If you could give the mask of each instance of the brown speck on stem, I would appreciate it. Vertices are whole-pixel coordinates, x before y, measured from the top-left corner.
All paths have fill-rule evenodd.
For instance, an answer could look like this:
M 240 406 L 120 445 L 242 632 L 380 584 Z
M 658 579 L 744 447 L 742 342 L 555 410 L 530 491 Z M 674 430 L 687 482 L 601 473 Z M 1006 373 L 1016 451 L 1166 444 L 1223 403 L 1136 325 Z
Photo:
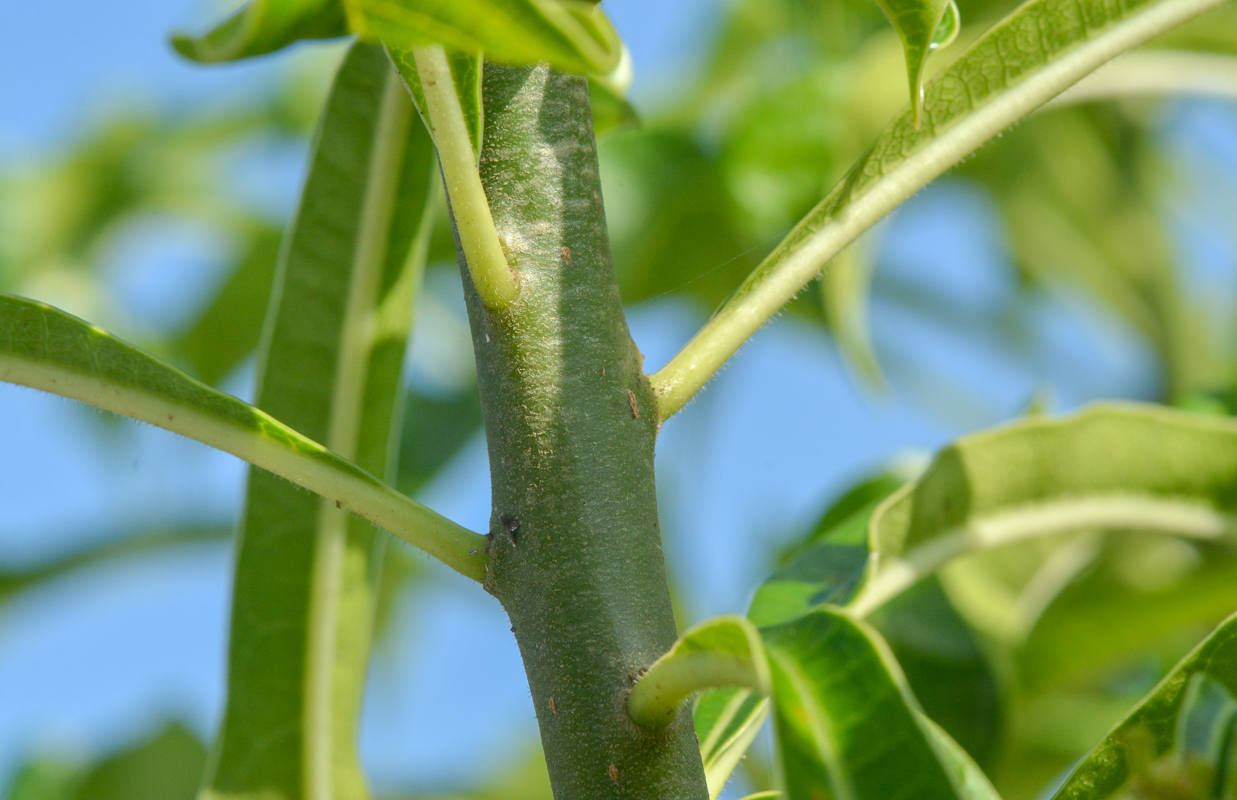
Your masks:
M 551 697 L 549 700 L 548 707 L 551 713 L 557 713 L 557 706 L 555 698 Z
M 342 508 L 342 504 L 340 500 L 335 500 L 334 502 L 335 506 L 338 510 Z
M 168 421 L 172 421 L 174 419 L 174 415 L 170 413 L 169 412 L 166 416 Z
M 563 247 L 561 251 L 561 255 L 564 261 L 569 262 L 571 261 L 571 252 L 569 247 Z
M 628 390 L 628 397 L 629 407 L 632 418 L 638 420 L 640 417 L 640 413 L 636 397 L 633 391 Z
M 608 774 L 609 778 L 613 781 L 617 781 L 619 777 L 619 769 L 615 764 L 611 764 L 608 770 Z
M 600 371 L 600 377 L 605 377 L 606 373 L 606 370 L 603 366 Z

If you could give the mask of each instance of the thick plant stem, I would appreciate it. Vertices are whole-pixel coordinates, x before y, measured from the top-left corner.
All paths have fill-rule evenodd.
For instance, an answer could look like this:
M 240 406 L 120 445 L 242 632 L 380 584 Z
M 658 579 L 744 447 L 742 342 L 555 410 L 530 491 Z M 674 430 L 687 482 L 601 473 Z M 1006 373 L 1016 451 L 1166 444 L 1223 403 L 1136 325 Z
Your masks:
M 522 287 L 516 301 L 499 312 L 486 308 L 463 268 L 494 484 L 488 587 L 508 610 L 528 675 L 556 800 L 643 798 L 650 800 L 705 800 L 708 791 L 689 713 L 684 712 L 666 729 L 641 729 L 626 714 L 626 695 L 637 676 L 675 643 L 676 633 L 665 574 L 654 487 L 653 452 L 658 423 L 655 400 L 625 322 L 609 251 L 586 81 L 542 67 L 485 66 L 485 124 L 480 170 L 496 223 Z

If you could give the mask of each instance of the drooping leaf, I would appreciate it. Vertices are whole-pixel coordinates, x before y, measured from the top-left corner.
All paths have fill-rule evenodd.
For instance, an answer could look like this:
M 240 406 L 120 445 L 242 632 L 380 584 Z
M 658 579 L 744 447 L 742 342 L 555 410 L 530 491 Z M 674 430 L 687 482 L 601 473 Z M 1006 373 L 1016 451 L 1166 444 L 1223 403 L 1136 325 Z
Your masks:
M 922 74 L 929 53 L 933 50 L 947 45 L 955 39 L 960 29 L 960 16 L 954 0 L 877 0 L 878 4 L 900 37 L 906 59 L 910 93 L 911 115 L 914 126 L 918 128 L 920 124 L 920 110 L 923 99 Z
M 405 88 L 379 46 L 355 44 L 340 67 L 317 134 L 300 206 L 281 257 L 260 360 L 257 405 L 374 473 L 393 481 L 402 385 L 401 371 L 412 320 L 412 306 L 423 268 L 437 178 L 429 135 L 417 124 Z M 264 472 L 251 469 L 235 574 L 226 708 L 206 787 L 218 795 L 365 798 L 368 794 L 356 754 L 357 725 L 365 681 L 385 538 L 363 521 Z
M 51 760 L 37 760 L 20 767 L 10 785 L 4 800 L 194 800 L 206 758 L 205 747 L 194 734 L 179 724 L 169 724 L 152 736 L 105 758 L 96 764 L 84 768 Z
M 996 430 L 965 437 L 940 453 L 924 476 L 889 498 L 875 514 L 871 524 L 871 557 L 863 586 L 849 607 L 862 617 L 958 555 L 1040 536 L 1093 528 L 1151 530 L 1212 540 L 1232 533 L 1237 494 L 1237 424 L 1225 419 L 1189 415 L 1160 406 L 1098 405 L 1065 419 L 1029 418 Z
M 487 60 L 523 64 L 545 61 L 563 71 L 579 73 L 608 73 L 620 63 L 621 43 L 612 26 L 598 6 L 579 0 L 464 0 L 447 4 L 425 0 L 343 0 L 352 30 L 363 37 L 379 41 L 395 50 L 405 51 L 419 45 L 438 44 L 467 53 L 484 53 Z
M 771 701 L 766 697 L 747 689 L 710 689 L 698 698 L 694 712 L 694 722 L 701 745 L 701 754 L 711 800 L 716 799 L 759 732 L 770 711 Z
M 794 621 L 762 630 L 774 679 L 774 706 L 788 800 L 823 797 L 846 797 L 862 800 L 931 799 L 953 800 L 993 796 L 977 790 L 958 767 L 958 754 L 951 751 L 947 762 L 935 743 L 944 733 L 932 729 L 916 705 L 889 650 L 875 631 L 836 608 L 824 606 Z
M 227 376 L 256 349 L 262 330 L 262 322 L 268 305 L 280 243 L 280 232 L 272 228 L 259 231 L 250 243 L 244 256 L 238 260 L 224 284 L 198 317 L 172 344 L 172 350 L 188 359 L 199 377 L 206 383 L 214 385 Z
M 1226 770 L 1231 776 L 1232 758 L 1226 751 L 1237 706 L 1237 617 L 1230 617 L 1175 667 L 1168 676 L 1073 769 L 1053 796 L 1053 800 L 1099 800 L 1113 796 L 1126 785 L 1143 796 L 1220 797 L 1219 779 Z
M 1015 122 L 1114 57 L 1220 4 L 1218 0 L 1147 0 L 1115 6 L 1099 0 L 1030 0 L 984 34 L 926 87 L 920 127 L 910 111 L 901 115 L 883 132 L 847 174 L 760 265 L 681 352 L 653 376 L 663 418 L 675 413 L 765 321 L 784 305 L 848 244 L 923 186 Z
M 867 385 L 876 389 L 885 389 L 885 379 L 872 345 L 867 316 L 872 268 L 868 246 L 861 240 L 840 253 L 821 273 L 821 298 L 826 322 L 845 360 Z
M 100 544 L 76 550 L 60 557 L 21 567 L 0 565 L 0 603 L 13 595 L 43 583 L 53 581 L 74 571 L 126 557 L 183 545 L 204 542 L 225 542 L 233 533 L 231 526 L 203 526 L 135 533 L 108 540 Z
M 644 726 L 661 727 L 673 722 L 684 700 L 702 690 L 721 687 L 743 687 L 760 694 L 768 694 L 770 687 L 768 669 L 759 633 L 749 620 L 731 614 L 702 622 L 685 632 L 670 649 L 653 663 L 632 688 L 628 698 L 628 710 L 633 720 Z
M 457 395 L 441 398 L 409 390 L 406 398 L 399 454 L 396 486 L 402 493 L 413 496 L 459 453 L 482 428 L 480 400 L 475 385 Z
M 995 676 L 981 647 L 935 581 L 926 581 L 876 612 L 870 620 L 885 638 L 924 711 L 975 758 L 987 765 L 999 746 L 1002 715 Z M 794 549 L 795 555 L 756 590 L 748 616 L 762 626 L 792 621 L 823 605 L 846 605 L 861 585 L 868 556 L 868 527 L 878 503 L 905 483 L 902 477 L 885 472 L 851 489 L 825 511 L 803 544 Z
M 202 35 L 176 34 L 171 41 L 180 54 L 195 61 L 206 63 L 230 61 L 272 52 L 302 39 L 319 39 L 340 37 L 348 34 L 347 20 L 340 0 L 250 0 L 245 5 Z

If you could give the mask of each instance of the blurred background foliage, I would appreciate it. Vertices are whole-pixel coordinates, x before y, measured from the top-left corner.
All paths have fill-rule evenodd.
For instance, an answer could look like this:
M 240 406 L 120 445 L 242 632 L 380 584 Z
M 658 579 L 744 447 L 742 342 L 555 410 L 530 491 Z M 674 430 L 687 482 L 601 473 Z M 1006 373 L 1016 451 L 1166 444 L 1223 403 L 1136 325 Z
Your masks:
M 1049 405 L 1058 365 L 1044 366 L 1045 309 L 1071 302 L 1141 344 L 1155 379 L 1134 392 L 1142 398 L 1228 414 L 1237 374 L 1236 297 L 1194 277 L 1172 215 L 1199 177 L 1166 149 L 1164 100 L 1134 96 L 1114 102 L 1058 107 L 1038 113 L 955 169 L 945 182 L 984 209 L 992 238 L 1004 246 L 1013 272 L 970 286 L 935 280 L 932 265 L 961 254 L 910 250 L 909 269 L 882 269 L 887 224 L 870 232 L 788 308 L 789 316 L 829 331 L 872 403 L 891 391 L 958 429 L 994 422 L 979 412 L 961 359 L 923 360 L 912 330 L 932 330 L 1043 378 L 1042 392 L 1024 399 L 1029 414 Z M 304 152 L 338 50 L 328 45 L 292 61 L 272 89 L 244 102 L 186 110 L 107 114 L 53 156 L 0 165 L 0 290 L 44 299 L 117 333 L 211 383 L 242 393 L 267 304 L 285 209 L 235 177 L 269 151 Z M 902 55 L 894 35 L 871 0 L 737 0 L 714 8 L 721 17 L 697 63 L 639 104 L 644 120 L 608 134 L 600 148 L 621 294 L 634 309 L 673 300 L 707 314 L 821 197 L 906 99 Z M 878 620 L 925 709 L 978 760 L 1008 800 L 1037 797 L 1218 620 L 1237 608 L 1237 553 L 1228 546 L 1118 533 L 1085 532 L 966 558 L 881 612 Z M 480 414 L 466 330 L 453 314 L 454 246 L 445 217 L 437 225 L 417 336 L 435 353 L 411 373 L 400 458 L 399 489 L 420 492 L 480 434 Z M 13 800 L 191 799 L 207 753 L 199 733 L 171 721 L 146 738 L 97 759 L 37 753 L 11 774 L 5 796 Z M 142 308 L 117 297 L 116 263 L 136 235 L 152 229 L 190 230 L 209 243 L 222 267 L 182 308 Z M 232 526 L 212 517 L 164 529 L 133 530 L 34 564 L 0 563 L 0 604 L 73 571 L 187 543 L 227 540 Z M 550 797 L 534 741 L 487 763 L 475 788 L 450 796 L 510 800 Z M 906 478 L 904 470 L 881 475 L 825 507 L 818 522 L 767 553 L 767 564 L 870 506 Z M 1230 5 L 1156 45 L 1231 55 L 1237 48 L 1237 9 Z M 402 594 L 441 578 L 400 547 L 388 556 L 380 628 L 390 637 Z M 963 0 L 963 40 L 930 62 L 930 72 L 1012 4 Z M 755 790 L 771 786 L 764 746 L 747 758 L 742 782 Z M 869 320 L 869 307 L 901 322 L 890 331 Z

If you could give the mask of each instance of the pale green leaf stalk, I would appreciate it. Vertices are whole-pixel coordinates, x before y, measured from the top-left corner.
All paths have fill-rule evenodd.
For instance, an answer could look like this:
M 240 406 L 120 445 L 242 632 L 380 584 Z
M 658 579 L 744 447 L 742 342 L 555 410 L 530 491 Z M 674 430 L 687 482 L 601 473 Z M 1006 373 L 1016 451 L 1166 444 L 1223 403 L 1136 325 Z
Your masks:
M 1198 416 L 1156 406 L 1105 403 L 1066 418 L 1029 418 L 995 430 L 964 437 L 937 455 L 927 473 L 889 497 L 874 513 L 869 528 L 869 555 L 861 589 L 848 607 L 855 616 L 865 616 L 957 556 L 1037 537 L 1090 529 L 1147 530 L 1206 540 L 1232 536 L 1237 525 L 1237 495 L 1237 422 L 1227 418 Z
M 954 0 L 877 0 L 877 3 L 897 32 L 902 42 L 906 60 L 910 94 L 911 122 L 916 129 L 920 128 L 923 97 L 923 69 L 932 50 L 949 45 L 955 39 L 960 29 L 960 16 Z
M 669 417 L 685 404 L 738 348 L 848 244 L 909 197 L 994 136 L 1116 56 L 1222 3 L 1218 0 L 1138 0 L 1116 5 L 1099 0 L 1029 0 L 982 36 L 926 87 L 922 126 L 918 129 L 909 110 L 892 123 L 819 205 L 783 241 L 683 349 L 652 378 L 663 419 Z
M 1153 771 L 1162 796 L 1187 797 L 1233 797 L 1233 755 L 1230 740 L 1235 711 L 1233 698 L 1237 696 L 1237 616 L 1230 616 L 1187 656 L 1124 719 L 1074 767 L 1052 800 L 1100 800 L 1116 796 L 1124 786 L 1138 793 L 1154 786 L 1146 780 Z
M 846 362 L 870 388 L 880 391 L 888 387 L 873 347 L 867 317 L 872 271 L 871 244 L 861 239 L 842 251 L 822 272 L 820 279 L 821 298 L 826 322 Z
M 481 68 L 483 59 L 479 53 L 474 54 L 453 50 L 446 50 L 447 59 L 455 89 L 474 154 L 480 153 L 483 128 L 483 112 L 481 100 Z M 423 122 L 429 130 L 432 137 L 436 136 L 420 74 L 417 68 L 414 50 L 402 50 L 388 47 L 387 52 L 412 96 L 413 102 Z
M 411 324 L 412 303 L 424 262 L 436 178 L 429 136 L 417 122 L 404 85 L 378 46 L 354 44 L 338 72 L 313 147 L 309 176 L 281 258 L 260 359 L 258 405 L 368 469 L 392 481 L 403 361 Z M 384 539 L 370 526 L 324 500 L 306 494 L 262 472 L 252 470 L 237 560 L 232 615 L 227 704 L 207 783 L 208 795 L 249 796 L 271 791 L 288 800 L 362 800 L 369 796 L 356 754 L 357 724 L 365 681 Z
M 674 720 L 682 703 L 697 692 L 720 687 L 742 687 L 761 694 L 768 694 L 771 687 L 767 663 L 759 634 L 754 626 L 742 617 L 727 615 L 703 622 L 684 633 L 667 652 L 652 664 L 632 689 L 628 699 L 628 712 L 637 724 L 653 727 L 664 727 Z
M 517 297 L 518 287 L 498 235 L 478 170 L 478 154 L 473 148 L 473 137 L 452 76 L 452 69 L 443 47 L 435 45 L 412 48 L 418 84 L 423 95 L 430 128 L 432 132 L 459 242 L 464 253 L 471 276 L 485 305 L 494 310 L 503 309 Z
M 307 489 L 384 528 L 474 580 L 483 581 L 486 572 L 485 539 L 396 492 L 364 470 L 253 406 L 198 382 L 177 369 L 90 324 L 46 304 L 0 294 L 0 381 L 21 385 L 73 399 L 177 433 L 233 455 Z

